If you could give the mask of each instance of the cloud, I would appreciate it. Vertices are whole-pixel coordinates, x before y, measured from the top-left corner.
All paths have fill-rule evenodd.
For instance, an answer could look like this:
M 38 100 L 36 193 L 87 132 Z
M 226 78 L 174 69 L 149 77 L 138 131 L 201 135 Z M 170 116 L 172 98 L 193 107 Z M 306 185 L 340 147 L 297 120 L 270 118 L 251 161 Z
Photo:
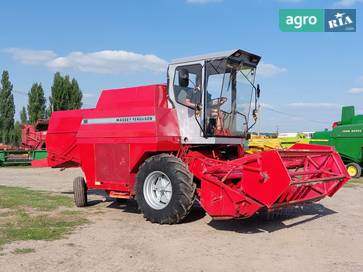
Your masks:
M 359 94 L 363 93 L 363 87 L 354 87 L 356 88 L 351 88 L 350 90 L 346 91 L 351 94 Z
M 186 3 L 191 4 L 197 4 L 204 5 L 202 4 L 216 3 L 221 2 L 224 0 L 186 0 Z
M 260 105 L 261 108 L 274 109 L 275 107 L 273 105 L 266 103 L 261 102 Z
M 87 52 L 75 51 L 63 56 L 60 56 L 51 50 L 37 50 L 17 48 L 10 48 L 2 50 L 2 51 L 12 55 L 14 59 L 24 64 L 31 65 L 42 65 L 54 70 L 71 69 L 83 72 L 115 74 L 120 74 L 133 72 L 148 71 L 157 73 L 166 71 L 168 63 L 167 61 L 155 55 L 149 54 L 143 54 L 122 50 L 105 50 L 93 52 Z M 273 64 L 269 64 L 261 62 L 258 67 L 258 74 L 264 77 L 272 77 L 288 71 L 286 70 L 288 69 L 279 67 Z
M 29 49 L 11 48 L 7 48 L 9 49 L 5 49 L 2 51 L 11 54 L 15 60 L 19 61 L 24 64 L 34 64 L 45 63 L 54 59 L 57 55 L 53 51 L 49 50 L 33 50 Z
M 95 94 L 88 92 L 83 92 L 83 97 L 86 98 L 91 98 L 95 97 Z
M 54 52 L 50 50 L 35 50 L 15 48 L 5 49 L 4 51 L 11 54 L 15 60 L 17 60 L 25 64 L 31 64 L 42 65 L 54 69 L 73 69 L 84 72 L 100 73 L 117 74 L 142 71 L 161 72 L 166 70 L 167 64 L 168 62 L 152 54 L 142 54 L 121 50 L 106 50 L 87 53 L 83 52 L 72 52 L 64 56 L 59 56 Z
M 258 67 L 258 75 L 260 75 L 264 77 L 271 77 L 284 73 L 288 71 L 286 68 L 282 68 L 272 64 L 266 64 L 268 63 L 261 62 Z
M 363 3 L 363 0 L 340 0 L 333 5 L 335 6 L 346 7 L 350 7 L 355 5 L 356 4 Z
M 341 108 L 341 105 L 335 103 L 317 102 L 293 102 L 295 103 L 291 103 L 287 104 L 287 106 L 296 108 L 300 108 L 317 109 L 323 109 L 321 108 L 330 109 Z
M 73 52 L 64 57 L 58 57 L 48 63 L 48 66 L 56 69 L 69 68 L 73 68 L 84 72 L 107 73 L 122 73 L 130 71 L 134 72 L 147 70 L 157 72 L 161 72 L 165 70 L 167 65 L 166 61 L 154 55 L 146 55 L 120 50 L 105 50 L 91 53 Z

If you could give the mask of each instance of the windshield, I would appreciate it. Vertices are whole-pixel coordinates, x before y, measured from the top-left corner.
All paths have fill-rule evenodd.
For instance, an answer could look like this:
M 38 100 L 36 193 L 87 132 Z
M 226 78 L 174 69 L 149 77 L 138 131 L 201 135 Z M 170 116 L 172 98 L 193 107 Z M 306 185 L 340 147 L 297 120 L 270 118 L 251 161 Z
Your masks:
M 205 112 L 206 130 L 208 136 L 244 136 L 248 129 L 248 121 L 251 114 L 252 116 L 251 104 L 254 100 L 253 86 L 255 77 L 255 67 L 239 66 L 230 66 L 225 59 L 206 62 L 206 89 L 205 102 L 206 108 Z

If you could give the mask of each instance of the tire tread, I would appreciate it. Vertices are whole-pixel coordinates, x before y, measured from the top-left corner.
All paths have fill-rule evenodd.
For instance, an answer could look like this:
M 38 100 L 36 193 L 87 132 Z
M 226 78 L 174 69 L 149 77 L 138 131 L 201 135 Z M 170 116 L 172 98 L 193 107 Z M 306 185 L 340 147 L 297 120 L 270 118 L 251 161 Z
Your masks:
M 147 158 L 141 165 L 137 174 L 136 179 L 135 192 L 136 190 L 136 199 L 139 205 L 140 210 L 144 214 L 144 218 L 153 223 L 166 224 L 175 224 L 181 222 L 188 214 L 194 202 L 195 190 L 196 186 L 193 182 L 193 177 L 184 163 L 178 158 L 169 154 L 163 153 Z M 178 193 L 173 193 L 173 197 L 177 197 L 176 203 L 169 203 L 169 205 L 174 205 L 170 208 L 168 213 L 156 212 L 146 203 L 142 195 L 143 193 L 143 177 L 160 166 L 161 165 L 174 172 L 174 177 L 177 181 L 172 186 L 178 186 Z
M 73 182 L 74 199 L 76 207 L 83 207 L 87 206 L 87 187 L 85 181 L 83 177 L 76 177 Z

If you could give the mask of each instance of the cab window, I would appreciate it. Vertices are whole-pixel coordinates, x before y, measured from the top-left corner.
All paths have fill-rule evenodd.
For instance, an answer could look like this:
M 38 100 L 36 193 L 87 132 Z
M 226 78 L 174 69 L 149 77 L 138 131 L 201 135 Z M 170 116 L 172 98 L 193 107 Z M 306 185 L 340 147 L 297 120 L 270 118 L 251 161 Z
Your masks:
M 184 105 L 188 104 L 187 101 L 197 104 L 202 102 L 202 91 L 201 87 L 202 79 L 202 65 L 198 64 L 193 64 L 195 65 L 190 65 L 180 66 L 176 68 L 175 72 L 173 85 L 175 98 L 177 102 Z

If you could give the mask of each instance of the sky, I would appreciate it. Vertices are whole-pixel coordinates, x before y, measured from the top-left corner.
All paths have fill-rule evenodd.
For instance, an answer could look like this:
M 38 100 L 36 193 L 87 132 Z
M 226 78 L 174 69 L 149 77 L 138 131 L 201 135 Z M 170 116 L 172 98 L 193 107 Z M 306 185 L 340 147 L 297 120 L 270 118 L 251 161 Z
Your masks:
M 96 103 L 101 90 L 166 82 L 166 66 L 172 59 L 238 48 L 263 56 L 257 71 L 257 81 L 261 86 L 261 132 L 290 132 L 313 131 L 329 128 L 332 122 L 340 119 L 341 105 L 355 105 L 357 113 L 363 113 L 363 20 L 362 16 L 363 0 L 197 0 L 183 0 L 125 1 L 110 0 L 106 1 L 78 0 L 47 1 L 43 0 L 25 1 L 13 0 L 2 2 L 0 21 L 1 28 L 0 41 L 0 71 L 8 70 L 13 84 L 17 116 L 22 106 L 27 105 L 27 93 L 34 82 L 41 82 L 48 98 L 54 73 L 58 71 L 76 78 L 84 94 L 84 107 L 93 107 Z M 281 32 L 279 28 L 279 9 L 287 8 L 353 8 L 357 10 L 357 32 L 345 33 L 301 33 Z

